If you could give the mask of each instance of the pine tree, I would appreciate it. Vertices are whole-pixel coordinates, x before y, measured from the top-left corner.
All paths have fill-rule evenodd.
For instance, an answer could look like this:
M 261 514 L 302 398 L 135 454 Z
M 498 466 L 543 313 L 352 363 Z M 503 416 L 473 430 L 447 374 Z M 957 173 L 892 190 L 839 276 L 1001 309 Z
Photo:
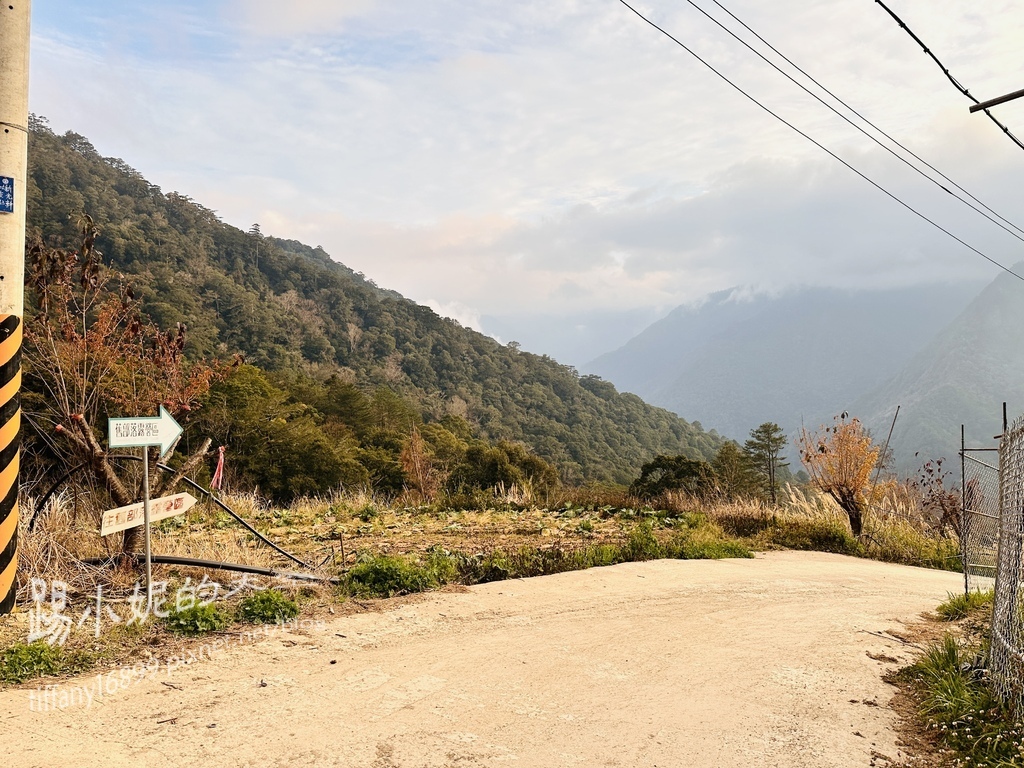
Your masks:
M 781 468 L 789 466 L 788 462 L 783 461 L 781 453 L 787 444 L 787 438 L 781 427 L 773 422 L 765 422 L 750 432 L 750 438 L 745 442 L 744 451 L 755 471 L 762 479 L 772 504 L 777 504 L 778 473 Z
M 735 441 L 728 441 L 721 446 L 713 461 L 712 465 L 722 491 L 729 499 L 748 497 L 757 495 L 760 482 L 749 458 Z

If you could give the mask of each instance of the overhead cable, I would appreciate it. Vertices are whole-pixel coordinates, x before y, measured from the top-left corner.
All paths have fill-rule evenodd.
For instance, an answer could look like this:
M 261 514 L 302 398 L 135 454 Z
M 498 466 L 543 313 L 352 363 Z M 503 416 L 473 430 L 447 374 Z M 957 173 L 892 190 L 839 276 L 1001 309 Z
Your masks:
M 965 86 L 960 83 L 942 63 L 930 48 L 908 27 L 906 23 L 881 0 L 875 0 L 887 13 L 922 49 L 936 64 L 958 91 L 968 98 L 975 104 L 982 103 L 971 94 Z M 1008 127 L 998 120 L 988 109 L 984 109 L 985 114 L 1020 148 L 1024 150 L 1024 143 L 1011 132 Z
M 764 104 L 716 68 L 692 49 L 669 32 L 644 15 L 625 0 L 617 0 L 639 18 L 675 43 L 726 83 L 757 106 L 826 153 L 861 178 L 909 211 L 977 255 L 1002 270 L 1024 282 L 1024 277 L 989 256 L 965 241 L 879 184 L 845 160 Z
M 922 158 L 858 111 L 785 55 L 717 0 L 710 0 L 777 55 L 857 117 L 902 150 L 914 158 L 987 211 L 991 216 L 957 195 L 941 183 L 892 149 L 797 80 L 736 34 L 692 0 L 686 0 L 689 4 L 776 70 L 838 116 L 913 170 L 970 208 L 1024 243 L 1024 230 L 998 213 L 930 163 Z

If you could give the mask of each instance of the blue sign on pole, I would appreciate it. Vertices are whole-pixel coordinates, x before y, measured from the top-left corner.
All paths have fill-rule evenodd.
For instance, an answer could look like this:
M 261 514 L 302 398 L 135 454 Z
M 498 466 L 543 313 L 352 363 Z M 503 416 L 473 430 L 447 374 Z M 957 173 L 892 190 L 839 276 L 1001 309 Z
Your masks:
M 0 213 L 14 213 L 14 179 L 9 177 L 0 176 Z

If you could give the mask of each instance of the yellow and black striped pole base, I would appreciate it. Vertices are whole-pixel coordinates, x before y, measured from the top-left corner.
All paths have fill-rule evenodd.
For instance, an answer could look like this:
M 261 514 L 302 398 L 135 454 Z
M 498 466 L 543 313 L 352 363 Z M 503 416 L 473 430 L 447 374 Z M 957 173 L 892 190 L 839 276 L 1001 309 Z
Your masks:
M 17 590 L 16 576 L 17 566 L 18 502 L 19 483 L 21 400 L 20 395 L 21 375 L 22 319 L 15 315 L 0 315 L 0 615 L 8 613 L 13 609 Z

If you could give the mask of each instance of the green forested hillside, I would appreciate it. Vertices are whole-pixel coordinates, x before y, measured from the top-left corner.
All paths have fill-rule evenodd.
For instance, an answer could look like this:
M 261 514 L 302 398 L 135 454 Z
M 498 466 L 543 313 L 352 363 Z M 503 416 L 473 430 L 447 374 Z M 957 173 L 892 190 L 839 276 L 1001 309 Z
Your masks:
M 325 383 L 332 375 L 369 395 L 385 387 L 416 403 L 427 423 L 449 418 L 465 419 L 477 439 L 521 441 L 556 466 L 565 480 L 630 482 L 643 462 L 660 452 L 711 460 L 722 439 L 593 377 L 584 377 L 551 359 L 504 346 L 376 285 L 331 259 L 322 249 L 243 231 L 221 222 L 214 212 L 178 193 L 165 194 L 120 160 L 101 157 L 86 138 L 72 133 L 58 136 L 36 118 L 30 138 L 29 227 L 49 242 L 73 245 L 78 215 L 90 213 L 101 232 L 97 245 L 113 268 L 128 275 L 148 314 L 163 327 L 188 324 L 188 355 L 227 358 L 240 352 L 249 363 L 270 372 L 300 373 Z

